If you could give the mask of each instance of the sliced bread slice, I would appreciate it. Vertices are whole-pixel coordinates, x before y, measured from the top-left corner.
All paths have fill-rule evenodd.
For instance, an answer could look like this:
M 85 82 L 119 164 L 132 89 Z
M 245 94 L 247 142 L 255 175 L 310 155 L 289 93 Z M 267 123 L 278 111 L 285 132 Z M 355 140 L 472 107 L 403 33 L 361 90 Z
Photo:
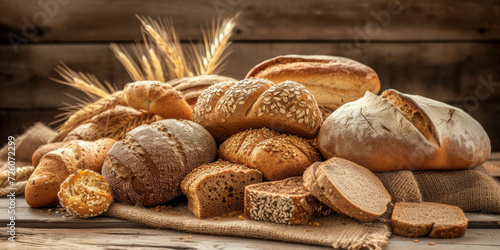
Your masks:
M 409 237 L 429 236 L 435 238 L 449 238 L 462 237 L 465 233 L 468 224 L 468 220 L 461 209 L 455 206 L 429 202 L 414 203 L 406 202 L 397 202 L 394 208 L 391 221 L 393 228 L 393 233 L 400 236 Z
M 245 186 L 257 183 L 262 182 L 262 173 L 257 170 L 251 169 L 246 166 L 219 160 L 213 163 L 203 165 L 195 169 L 185 177 L 181 185 L 182 192 L 188 197 L 188 208 L 197 218 L 205 218 L 226 215 L 236 210 L 243 210 L 244 206 L 244 198 Z
M 245 215 L 253 220 L 268 221 L 277 223 L 293 225 L 298 224 L 306 224 L 314 218 L 320 216 L 324 216 L 329 215 L 332 211 L 330 208 L 319 201 L 304 187 L 302 177 L 291 177 L 284 180 L 261 183 L 247 186 L 245 189 Z
M 326 198 L 343 214 L 361 221 L 371 221 L 383 215 L 387 208 L 388 203 L 392 200 L 390 195 L 378 177 L 369 170 L 350 161 L 334 157 L 319 165 L 316 171 L 316 175 L 317 181 Z

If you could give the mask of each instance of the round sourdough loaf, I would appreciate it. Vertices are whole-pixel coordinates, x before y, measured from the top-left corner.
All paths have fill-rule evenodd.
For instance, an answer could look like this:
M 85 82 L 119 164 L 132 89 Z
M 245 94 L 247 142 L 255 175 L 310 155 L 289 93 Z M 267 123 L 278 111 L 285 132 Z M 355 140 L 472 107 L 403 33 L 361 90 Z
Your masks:
M 170 200 L 182 194 L 180 185 L 184 177 L 196 167 L 213 161 L 216 155 L 216 144 L 210 133 L 201 126 L 191 121 L 183 120 L 166 119 L 147 125 L 142 125 L 127 133 L 125 139 L 116 143 L 110 150 L 103 166 L 102 175 L 109 183 L 113 191 L 116 201 L 133 205 L 148 206 L 154 206 Z
M 219 143 L 233 134 L 252 128 L 260 128 L 267 127 L 279 132 L 297 135 L 307 138 L 314 138 L 316 135 L 323 120 L 317 104 L 314 98 L 304 86 L 295 82 L 287 81 L 276 84 L 264 79 L 252 78 L 235 82 L 223 82 L 213 85 L 203 92 L 195 106 L 192 120 L 204 126 Z
M 246 78 L 254 77 L 267 79 L 273 82 L 280 82 L 288 80 L 297 82 L 305 86 L 312 94 L 320 107 L 327 112 L 335 109 L 348 102 L 356 100 L 362 97 L 367 90 L 377 95 L 380 90 L 380 81 L 375 71 L 369 67 L 356 61 L 347 58 L 331 56 L 315 55 L 283 55 L 265 61 L 257 65 L 247 74 Z
M 445 170 L 450 169 L 463 169 L 479 165 L 487 160 L 491 150 L 490 141 L 485 131 L 479 123 L 461 109 L 433 100 L 421 96 L 404 94 L 393 90 L 386 90 L 379 97 L 367 91 L 365 96 L 358 100 L 344 105 L 331 114 L 325 121 L 318 135 L 318 146 L 321 153 L 325 158 L 340 157 L 357 163 L 373 171 L 390 171 L 402 169 L 418 170 L 433 169 Z

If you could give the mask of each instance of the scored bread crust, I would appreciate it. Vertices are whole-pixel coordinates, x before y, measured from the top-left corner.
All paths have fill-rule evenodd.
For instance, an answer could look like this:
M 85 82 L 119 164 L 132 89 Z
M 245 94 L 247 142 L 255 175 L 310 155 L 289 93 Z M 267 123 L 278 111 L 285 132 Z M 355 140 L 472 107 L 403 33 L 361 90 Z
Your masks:
M 320 155 L 314 146 L 308 141 L 302 138 L 292 135 L 280 134 L 265 127 L 260 129 L 250 129 L 246 131 L 235 134 L 221 144 L 219 148 L 219 156 L 225 160 L 239 163 L 258 170 L 262 172 L 266 180 L 279 180 L 294 176 L 302 175 L 305 169 L 313 163 L 320 160 Z
M 362 97 L 367 90 L 377 95 L 380 90 L 380 81 L 375 71 L 369 67 L 356 61 L 347 58 L 331 56 L 315 55 L 283 55 L 267 60 L 257 65 L 247 74 L 246 78 L 256 77 L 266 79 L 275 82 L 280 82 L 288 80 L 297 82 L 305 86 L 312 94 L 315 98 L 319 106 L 326 106 L 333 110 L 348 102 L 356 100 Z
M 428 235 L 429 237 L 436 238 L 455 238 L 464 236 L 468 224 L 468 220 L 461 209 L 455 206 L 430 202 L 413 203 L 407 202 L 397 202 L 394 207 L 391 220 L 391 223 L 393 227 L 393 233 L 400 236 L 409 237 L 419 237 Z M 450 212 L 454 213 L 454 218 L 450 218 L 451 221 L 446 223 L 438 222 L 436 218 L 443 217 L 443 214 L 437 214 L 440 212 Z M 427 222 L 421 223 L 405 217 L 404 213 L 410 213 L 414 216 L 418 216 L 419 221 L 420 219 L 425 218 Z M 428 211 L 428 209 L 440 209 L 443 211 Z
M 246 217 L 254 220 L 267 221 L 283 224 L 293 225 L 302 224 L 306 224 L 314 218 L 320 216 L 327 216 L 333 211 L 318 200 L 308 191 L 304 187 L 302 181 L 302 177 L 291 177 L 286 179 L 277 181 L 260 183 L 246 186 L 245 191 L 244 212 Z
M 217 152 L 215 141 L 208 131 L 199 125 L 191 121 L 185 120 L 166 119 L 147 125 L 142 125 L 129 132 L 123 141 L 119 141 L 110 149 L 102 170 L 102 175 L 109 183 L 118 202 L 148 207 L 164 203 L 182 194 L 180 185 L 184 177 L 197 167 L 213 161 Z
M 324 195 L 334 206 L 340 213 L 359 220 L 362 221 L 372 221 L 385 213 L 387 206 L 391 201 L 391 197 L 381 181 L 369 170 L 352 162 L 339 158 L 335 157 L 319 165 L 316 171 L 317 182 L 323 192 Z M 348 194 L 343 192 L 339 188 L 337 183 L 329 177 L 329 168 L 334 168 L 338 166 L 347 167 L 353 171 L 359 176 L 360 180 L 352 179 L 342 181 L 358 181 L 363 183 L 354 183 L 358 188 L 371 182 L 365 182 L 368 178 L 376 184 L 370 188 L 379 192 L 381 201 L 380 200 L 381 207 L 375 208 L 380 212 L 377 213 L 363 204 L 355 204 L 352 199 L 356 196 L 365 195 L 362 193 Z M 370 199 L 375 199 L 375 197 L 366 197 Z
M 56 142 L 54 143 L 49 143 L 41 146 L 33 153 L 32 158 L 32 165 L 36 168 L 38 165 L 42 157 L 47 153 L 60 148 L 63 147 L 66 142 Z
M 104 178 L 99 174 L 90 170 L 79 170 L 75 173 L 70 175 L 61 185 L 60 191 L 58 193 L 58 198 L 61 206 L 73 216 L 87 218 L 97 216 L 107 211 L 113 199 L 111 188 Z
M 253 78 L 239 81 L 235 83 L 231 82 L 225 82 L 213 85 L 203 92 L 195 106 L 193 116 L 193 120 L 203 126 L 220 142 L 232 135 L 250 128 L 258 128 L 267 127 L 277 131 L 301 136 L 307 138 L 314 138 L 317 133 L 322 122 L 321 113 L 314 98 L 304 86 L 292 81 L 287 81 L 276 84 L 265 79 Z
M 174 79 L 167 82 L 167 84 L 171 85 L 176 90 L 181 92 L 184 98 L 189 105 L 193 108 L 196 103 L 198 98 L 203 92 L 207 88 L 214 84 L 222 82 L 236 82 L 237 80 L 233 78 L 224 76 L 216 75 L 198 75 L 200 76 L 185 77 Z
M 125 85 L 122 96 L 123 102 L 130 106 L 141 109 L 143 109 L 160 116 L 169 119 L 183 119 L 192 120 L 192 110 L 190 106 L 183 97 L 182 93 L 172 88 L 169 84 L 158 81 L 136 81 Z
M 185 177 L 181 184 L 182 191 L 188 198 L 188 208 L 197 218 L 203 218 L 226 215 L 236 210 L 243 210 L 244 206 L 244 190 L 246 185 L 248 185 L 262 182 L 262 174 L 257 170 L 249 168 L 243 165 L 236 164 L 226 161 L 218 160 L 217 162 L 206 164 L 195 169 Z M 217 191 L 211 190 L 207 190 L 203 185 L 209 183 L 216 183 L 221 182 L 217 187 Z M 202 196 L 207 194 L 216 198 L 218 202 L 203 200 Z M 235 183 L 234 177 L 243 178 L 245 183 Z M 222 178 L 229 176 L 229 178 Z
M 338 109 L 327 118 L 322 126 L 318 135 L 318 147 L 322 155 L 326 158 L 337 156 L 355 162 L 373 171 L 391 171 L 403 169 L 418 170 L 434 169 L 439 170 L 468 168 L 479 165 L 487 160 L 491 151 L 490 141 L 485 131 L 479 123 L 461 109 L 433 100 L 420 96 L 403 94 L 394 90 L 387 90 L 379 97 L 367 91 L 363 98 L 345 105 Z

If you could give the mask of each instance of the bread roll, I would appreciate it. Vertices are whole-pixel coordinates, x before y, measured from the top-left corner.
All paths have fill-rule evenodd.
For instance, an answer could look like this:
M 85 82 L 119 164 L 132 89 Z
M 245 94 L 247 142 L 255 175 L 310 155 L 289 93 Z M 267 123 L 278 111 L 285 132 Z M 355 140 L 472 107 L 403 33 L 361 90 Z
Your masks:
M 264 174 L 265 179 L 270 180 L 278 180 L 287 178 L 293 176 L 298 176 L 302 175 L 305 169 L 313 163 L 320 160 L 320 156 L 316 149 L 310 142 L 302 138 L 296 136 L 281 134 L 265 128 L 254 130 L 251 129 L 234 135 L 221 144 L 219 150 L 219 156 L 225 160 L 242 164 L 260 171 Z
M 116 201 L 133 205 L 147 206 L 154 206 L 170 200 L 182 194 L 180 185 L 185 176 L 195 168 L 213 161 L 216 155 L 216 144 L 210 133 L 198 124 L 191 121 L 183 120 L 166 119 L 151 124 L 138 127 L 128 133 L 123 141 L 118 142 L 109 150 L 107 158 L 104 164 L 102 174 L 111 186 Z
M 51 143 L 40 146 L 33 154 L 32 157 L 32 164 L 35 168 L 37 167 L 39 163 L 41 158 L 47 153 L 60 148 L 63 147 L 66 142 L 59 142 L 55 143 Z
M 237 80 L 230 77 L 223 76 L 217 75 L 198 75 L 200 76 L 185 77 L 171 80 L 166 83 L 169 84 L 176 90 L 181 92 L 184 98 L 189 105 L 193 108 L 196 103 L 198 98 L 203 92 L 206 89 L 212 85 L 221 82 L 236 82 Z
M 367 90 L 377 95 L 380 90 L 380 82 L 378 77 L 374 70 L 367 66 L 353 60 L 341 57 L 313 55 L 286 55 L 273 58 L 256 65 L 247 75 L 246 78 L 254 77 L 267 79 L 273 82 L 280 82 L 288 80 L 297 82 L 305 86 L 312 94 L 315 98 L 319 106 L 324 106 L 328 109 L 334 110 L 344 104 L 358 99 L 362 97 Z
M 43 207 L 52 205 L 58 202 L 57 193 L 59 192 L 61 183 L 71 174 L 79 170 L 88 169 L 100 173 L 107 152 L 115 142 L 115 140 L 106 138 L 94 142 L 80 141 L 72 141 L 65 144 L 62 148 L 49 152 L 42 157 L 38 166 L 30 177 L 25 188 L 25 198 L 27 203 L 32 207 Z
M 61 206 L 73 216 L 87 218 L 94 217 L 106 212 L 113 199 L 111 189 L 105 179 L 99 174 L 90 170 L 79 170 L 75 173 L 70 175 L 61 185 L 60 190 L 58 193 L 58 198 Z
M 232 135 L 250 128 L 258 128 L 267 127 L 277 131 L 301 136 L 307 138 L 314 138 L 323 120 L 319 109 L 313 96 L 301 85 L 295 82 L 288 81 L 277 84 L 263 79 L 254 78 L 235 82 L 224 82 L 213 85 L 203 92 L 195 106 L 193 120 L 203 126 L 220 142 Z
M 122 99 L 121 103 L 126 105 L 145 110 L 165 118 L 180 119 L 185 119 L 192 120 L 192 110 L 188 103 L 183 98 L 182 94 L 171 87 L 169 84 L 157 81 L 136 81 L 138 82 L 129 83 L 125 86 L 121 98 Z
M 327 159 L 334 156 L 346 159 L 359 164 L 373 171 L 392 171 L 402 169 L 418 170 L 431 169 L 447 170 L 468 168 L 479 165 L 487 160 L 491 152 L 490 140 L 481 125 L 461 109 L 433 100 L 421 96 L 404 94 L 393 90 L 386 90 L 380 97 L 367 92 L 364 97 L 358 100 L 344 105 L 329 116 L 322 126 L 317 139 L 320 152 Z
M 188 208 L 197 218 L 204 218 L 227 215 L 236 210 L 243 210 L 244 206 L 244 197 L 245 187 L 248 185 L 262 182 L 262 174 L 259 170 L 251 169 L 242 165 L 220 160 L 216 162 L 203 165 L 195 169 L 185 177 L 181 185 L 182 192 L 188 197 Z

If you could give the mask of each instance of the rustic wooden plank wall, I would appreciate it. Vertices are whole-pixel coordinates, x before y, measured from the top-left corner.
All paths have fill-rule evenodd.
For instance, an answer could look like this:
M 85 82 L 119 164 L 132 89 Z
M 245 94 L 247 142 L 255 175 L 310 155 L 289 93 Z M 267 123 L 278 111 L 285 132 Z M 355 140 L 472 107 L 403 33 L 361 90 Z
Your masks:
M 462 107 L 482 124 L 490 136 L 494 152 L 500 150 L 500 1 L 466 1 L 354 0 L 254 0 L 214 0 L 200 1 L 164 0 L 96 1 L 74 0 L 22 0 L 16 1 L 0 0 L 0 142 L 9 135 L 21 132 L 27 126 L 38 120 L 50 122 L 63 102 L 72 102 L 63 92 L 79 96 L 79 92 L 51 81 L 48 77 L 58 77 L 53 68 L 62 60 L 73 69 L 93 73 L 100 79 L 110 81 L 120 86 L 131 80 L 108 47 L 110 41 L 127 44 L 140 38 L 139 22 L 134 15 L 171 16 L 180 37 L 186 44 L 201 37 L 200 26 L 215 17 L 232 15 L 241 12 L 227 68 L 223 74 L 242 79 L 250 68 L 261 61 L 282 54 L 320 54 L 346 56 L 371 66 L 379 74 L 383 89 L 394 88 L 404 92 L 422 95 Z

